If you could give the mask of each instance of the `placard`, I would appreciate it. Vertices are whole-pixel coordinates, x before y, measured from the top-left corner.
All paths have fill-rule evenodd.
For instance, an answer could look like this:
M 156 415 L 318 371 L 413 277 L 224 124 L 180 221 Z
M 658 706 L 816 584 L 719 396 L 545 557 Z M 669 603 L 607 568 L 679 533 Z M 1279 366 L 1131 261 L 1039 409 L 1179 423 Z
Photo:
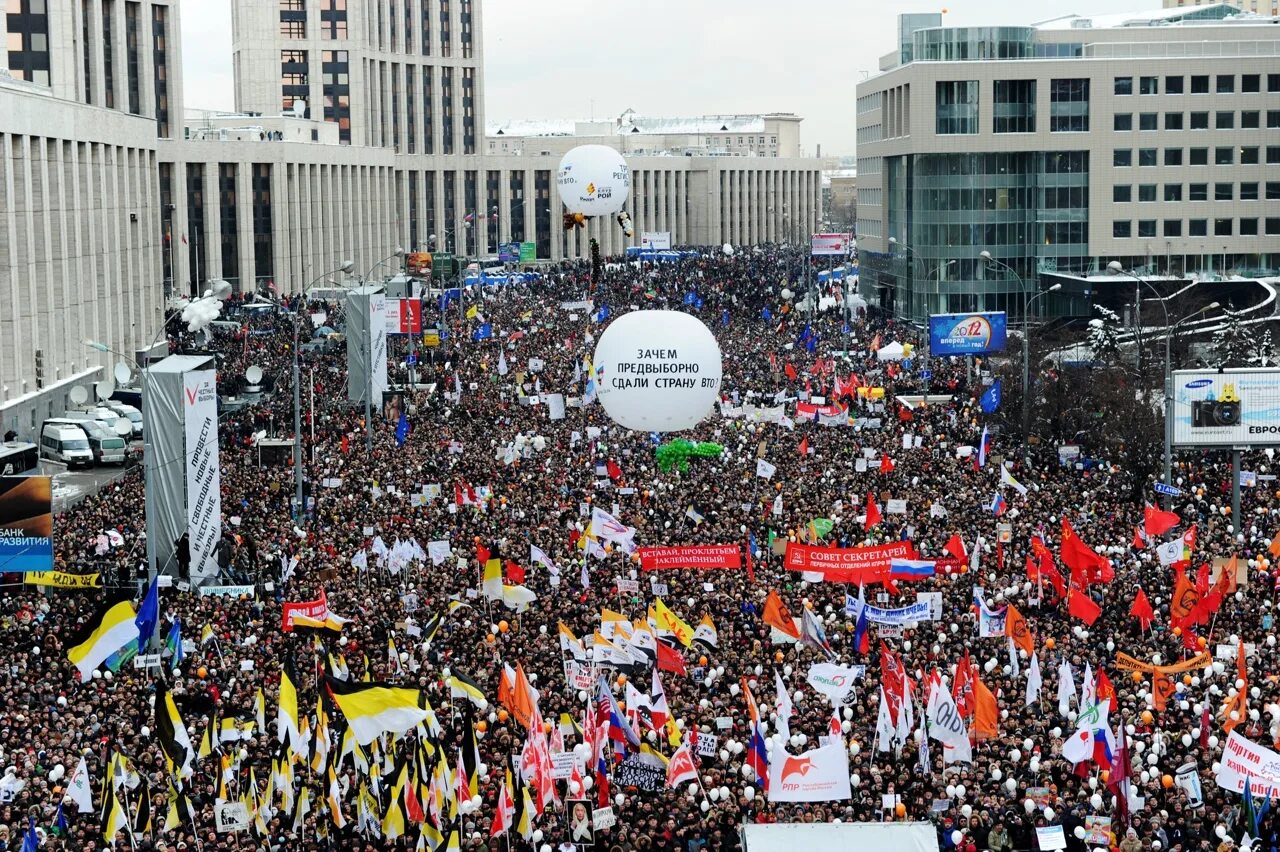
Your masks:
M 248 830 L 250 822 L 247 808 L 243 802 L 217 799 L 215 806 L 215 823 L 216 831 L 220 833 L 230 833 Z
M 636 593 L 640 591 L 639 581 L 621 578 L 619 577 L 616 581 L 617 587 L 619 592 Z
M 1039 849 L 1043 852 L 1050 850 L 1059 850 L 1067 848 L 1066 838 L 1063 826 L 1052 826 L 1036 827 L 1036 833 Z
M 715 757 L 718 744 L 718 736 L 712 734 L 700 733 L 698 738 L 697 747 L 698 756 L 711 758 Z
M 597 808 L 593 814 L 593 826 L 594 830 L 599 831 L 608 829 L 614 826 L 617 821 L 612 807 Z
M 199 589 L 199 593 L 200 597 L 215 596 L 237 597 L 244 596 L 253 596 L 255 592 L 255 586 L 251 584 L 245 584 L 243 585 L 216 585 L 204 586 Z
M 907 514 L 907 500 L 903 499 L 890 499 L 886 505 L 886 512 L 889 514 Z
M 154 667 L 159 667 L 161 664 L 161 653 L 153 653 L 155 654 L 138 655 L 134 657 L 134 667 L 137 669 L 144 669 Z
M 645 792 L 655 792 L 665 787 L 665 769 L 660 766 L 655 766 L 641 761 L 639 755 L 632 755 L 614 768 L 612 780 L 613 785 L 620 787 L 634 786 Z
M 656 596 L 667 596 L 669 593 L 669 588 L 667 584 L 655 581 L 651 581 L 651 591 Z
M 733 719 L 730 717 L 725 717 L 716 717 L 715 722 L 716 728 L 719 730 L 728 730 L 733 728 Z
M 568 779 L 572 776 L 576 761 L 576 755 L 572 752 L 554 752 L 550 754 L 552 767 L 551 772 L 551 776 L 553 780 L 561 780 Z
M 574 660 L 568 660 L 566 664 L 566 683 L 575 690 L 593 690 L 595 683 L 595 677 L 591 667 Z

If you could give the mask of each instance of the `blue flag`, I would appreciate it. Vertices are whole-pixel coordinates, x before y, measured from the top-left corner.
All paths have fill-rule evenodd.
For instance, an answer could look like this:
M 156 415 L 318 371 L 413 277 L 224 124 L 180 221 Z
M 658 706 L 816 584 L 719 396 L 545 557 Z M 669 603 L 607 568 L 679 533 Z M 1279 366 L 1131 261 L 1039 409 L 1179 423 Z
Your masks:
M 473 333 L 473 340 L 478 341 L 486 340 L 492 337 L 492 322 L 485 322 L 478 327 Z
M 36 832 L 34 817 L 29 815 L 28 819 L 29 821 L 28 829 L 24 834 L 21 852 L 38 852 L 40 841 L 38 834 Z
M 145 648 L 156 630 L 158 622 L 158 577 L 152 583 L 135 617 L 135 623 L 139 634 L 138 649 Z
M 810 353 L 815 353 L 818 342 L 818 336 L 815 334 L 809 336 L 809 337 L 805 343 L 805 349 Z
M 683 300 L 683 305 L 695 305 L 699 299 L 695 291 L 691 291 L 686 294 Z
M 730 321 L 730 314 L 728 308 L 722 310 L 721 322 L 722 326 L 728 326 Z
M 410 430 L 410 425 L 405 413 L 401 412 L 395 431 L 395 436 L 397 447 L 402 447 L 406 440 Z
M 593 321 L 596 323 L 604 322 L 610 315 L 610 307 L 606 304 L 602 304 L 598 311 L 593 316 Z
M 58 832 L 64 834 L 68 831 L 69 827 L 63 808 L 63 805 L 60 801 L 55 818 L 54 827 Z
M 1002 398 L 1002 389 L 1001 380 L 997 379 L 982 395 L 980 399 L 980 407 L 983 412 L 989 414 L 995 412 L 1000 406 Z
M 771 321 L 772 317 L 772 312 L 768 307 L 764 307 L 761 314 L 762 318 L 766 321 Z
M 182 645 L 180 620 L 176 617 L 166 639 L 166 645 L 171 651 L 173 655 L 172 662 L 175 667 L 182 662 L 184 655 L 184 651 Z
M 796 345 L 800 347 L 805 347 L 813 334 L 810 325 L 807 323 L 796 340 Z

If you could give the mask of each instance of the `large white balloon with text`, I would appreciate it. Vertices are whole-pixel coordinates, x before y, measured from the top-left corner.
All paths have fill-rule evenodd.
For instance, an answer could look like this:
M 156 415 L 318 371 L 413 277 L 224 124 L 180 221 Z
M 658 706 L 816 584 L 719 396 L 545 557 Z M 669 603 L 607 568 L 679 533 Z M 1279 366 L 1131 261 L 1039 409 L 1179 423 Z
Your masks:
M 561 160 L 557 174 L 557 184 L 560 198 L 570 214 L 582 214 L 588 217 L 611 215 L 620 212 L 629 196 L 630 184 L 629 169 L 622 155 L 613 148 L 602 145 L 584 145 L 569 150 Z
M 607 414 L 618 424 L 635 431 L 670 432 L 690 429 L 710 413 L 719 394 L 722 372 L 722 356 L 718 343 L 710 330 L 694 316 L 679 311 L 637 311 L 620 316 L 609 325 L 601 336 L 596 349 L 593 364 L 598 397 Z

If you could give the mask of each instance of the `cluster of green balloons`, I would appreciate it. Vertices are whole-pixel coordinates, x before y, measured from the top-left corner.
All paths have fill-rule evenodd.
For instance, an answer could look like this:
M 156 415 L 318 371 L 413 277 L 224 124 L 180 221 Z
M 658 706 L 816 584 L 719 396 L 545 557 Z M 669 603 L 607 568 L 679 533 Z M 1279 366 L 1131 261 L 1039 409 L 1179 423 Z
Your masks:
M 724 452 L 724 446 L 711 442 L 702 442 L 696 443 L 681 439 L 676 439 L 660 445 L 656 448 L 656 462 L 662 472 L 667 473 L 676 467 L 682 472 L 688 471 L 688 458 L 694 457 L 717 458 Z

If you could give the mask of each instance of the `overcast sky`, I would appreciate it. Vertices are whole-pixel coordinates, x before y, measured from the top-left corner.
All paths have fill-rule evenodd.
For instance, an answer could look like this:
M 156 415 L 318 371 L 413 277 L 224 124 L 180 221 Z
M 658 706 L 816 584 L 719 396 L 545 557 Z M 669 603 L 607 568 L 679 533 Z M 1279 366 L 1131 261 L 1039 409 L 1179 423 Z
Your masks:
M 802 145 L 812 154 L 819 143 L 824 154 L 852 154 L 854 146 L 854 88 L 864 73 L 877 70 L 879 57 L 895 48 L 898 13 L 938 11 L 945 5 L 898 0 L 564 0 L 481 0 L 485 54 L 485 104 L 488 118 L 579 118 L 616 116 L 629 107 L 648 115 L 698 115 L 712 113 L 796 112 L 802 116 Z M 200 0 L 182 5 L 186 105 L 190 107 L 233 109 L 229 0 Z M 1067 13 L 1093 14 L 1158 8 L 1160 0 L 954 0 L 943 20 L 948 25 L 1024 24 Z

